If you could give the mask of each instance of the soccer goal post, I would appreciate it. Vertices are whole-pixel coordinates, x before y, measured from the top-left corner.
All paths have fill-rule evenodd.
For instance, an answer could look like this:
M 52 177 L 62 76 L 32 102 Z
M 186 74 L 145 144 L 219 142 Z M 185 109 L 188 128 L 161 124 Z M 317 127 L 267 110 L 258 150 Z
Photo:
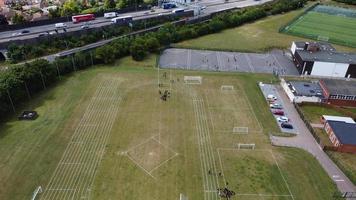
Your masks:
M 184 76 L 184 83 L 187 84 L 202 84 L 202 77 L 200 76 Z
M 246 143 L 238 143 L 237 145 L 237 149 L 240 149 L 238 150 L 243 149 L 250 149 L 254 150 L 255 148 L 255 143 L 248 143 L 250 144 Z
M 323 41 L 328 42 L 329 41 L 329 37 L 327 36 L 325 36 L 319 35 L 317 38 L 318 41 Z
M 234 90 L 234 86 L 232 85 L 222 85 L 221 88 L 221 90 Z
M 233 133 L 236 134 L 248 134 L 248 127 L 233 127 Z

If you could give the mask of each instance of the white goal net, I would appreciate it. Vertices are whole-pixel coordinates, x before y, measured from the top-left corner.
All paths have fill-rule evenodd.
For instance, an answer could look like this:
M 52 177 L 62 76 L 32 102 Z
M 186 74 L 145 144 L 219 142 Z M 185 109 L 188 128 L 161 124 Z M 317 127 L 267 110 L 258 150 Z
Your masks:
M 221 88 L 221 90 L 234 90 L 234 86 L 232 85 L 222 85 Z
M 239 149 L 250 149 L 254 150 L 255 148 L 255 143 L 249 143 L 251 144 L 243 143 L 239 143 L 235 146 L 237 146 L 237 149 L 241 150 Z
M 200 76 L 184 76 L 184 83 L 187 84 L 202 84 L 202 77 Z
M 233 127 L 233 133 L 236 134 L 248 134 L 248 127 Z

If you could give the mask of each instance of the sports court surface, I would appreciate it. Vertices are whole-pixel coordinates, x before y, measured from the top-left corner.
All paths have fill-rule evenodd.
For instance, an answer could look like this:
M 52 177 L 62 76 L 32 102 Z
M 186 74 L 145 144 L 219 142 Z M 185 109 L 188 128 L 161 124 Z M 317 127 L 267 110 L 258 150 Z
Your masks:
M 298 36 L 325 41 L 334 42 L 334 43 L 354 47 L 356 47 L 356 10 L 342 8 L 322 5 L 319 5 L 307 12 L 303 15 L 294 20 L 281 31 L 283 32 Z
M 221 71 L 224 72 L 240 72 L 263 73 L 277 73 L 281 75 L 298 75 L 298 72 L 290 58 L 281 51 L 273 51 L 264 54 L 250 53 L 229 52 L 217 51 L 198 50 L 184 49 L 172 48 L 164 51 L 160 57 L 159 64 L 160 68 L 171 68 L 191 70 Z

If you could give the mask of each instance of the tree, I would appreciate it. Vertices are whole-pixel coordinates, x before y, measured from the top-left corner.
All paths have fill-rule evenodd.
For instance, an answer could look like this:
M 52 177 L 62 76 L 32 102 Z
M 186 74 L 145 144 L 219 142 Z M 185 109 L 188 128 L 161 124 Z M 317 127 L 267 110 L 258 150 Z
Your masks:
M 21 24 L 25 22 L 26 21 L 24 17 L 22 15 L 15 13 L 15 14 L 12 18 L 11 20 L 13 24 Z
M 49 12 L 49 17 L 52 18 L 56 18 L 61 16 L 60 13 L 60 11 L 58 7 L 54 8 L 48 10 Z
M 144 0 L 142 1 L 146 4 L 153 4 L 153 0 Z
M 8 25 L 8 22 L 5 16 L 4 15 L 0 15 L 0 25 Z
M 115 56 L 113 47 L 110 45 L 107 45 L 100 47 L 95 50 L 95 57 L 101 61 L 106 64 L 111 63 L 113 63 L 115 60 Z
M 139 61 L 143 60 L 146 54 L 146 51 L 145 42 L 141 37 L 137 37 L 132 43 L 130 47 L 130 51 L 131 55 L 134 60 Z
M 157 38 L 153 36 L 148 36 L 150 37 L 146 38 L 145 43 L 146 49 L 147 49 L 151 52 L 155 52 L 160 46 L 160 44 Z
M 108 9 L 107 10 L 115 8 L 116 6 L 115 0 L 104 0 L 104 9 Z
M 116 6 L 116 7 L 120 9 L 123 8 L 127 7 L 129 4 L 128 0 L 119 0 Z
M 81 9 L 79 4 L 78 1 L 74 0 L 67 0 L 69 1 L 65 1 L 65 3 L 64 3 L 62 8 L 61 13 L 62 16 L 66 16 L 79 13 Z

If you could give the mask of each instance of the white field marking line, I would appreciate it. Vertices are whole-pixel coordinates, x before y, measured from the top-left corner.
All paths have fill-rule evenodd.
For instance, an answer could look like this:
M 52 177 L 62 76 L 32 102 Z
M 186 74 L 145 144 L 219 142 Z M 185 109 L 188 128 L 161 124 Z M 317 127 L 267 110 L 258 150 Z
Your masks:
M 220 166 L 222 174 L 224 181 L 225 188 L 227 185 L 226 184 L 225 173 L 224 175 L 224 170 L 222 162 L 220 153 L 218 148 L 216 149 L 218 154 Z
M 251 72 L 255 72 L 255 71 L 254 67 L 253 67 L 250 59 L 247 53 L 245 53 L 244 56 L 246 59 L 249 67 L 251 71 Z
M 102 101 L 100 102 L 101 104 L 97 104 L 97 105 L 101 105 L 101 104 L 106 103 L 107 103 Z M 111 89 L 111 87 L 108 87 L 104 89 Z M 86 132 L 86 129 L 81 129 L 84 130 L 83 132 Z M 91 151 L 97 153 L 97 151 L 94 150 L 94 151 Z M 87 134 L 89 137 L 91 134 Z M 99 93 L 103 91 L 99 91 Z M 104 125 L 108 123 L 104 123 Z M 102 87 L 101 89 L 105 87 Z M 116 99 L 116 98 L 113 98 L 113 99 Z M 100 123 L 100 121 L 97 122 Z M 77 153 L 74 153 L 74 154 L 77 154 Z M 72 159 L 72 158 L 69 158 L 69 159 Z M 117 106 L 119 105 L 117 104 Z M 93 143 L 95 145 L 95 143 Z M 93 131 L 90 131 L 93 132 Z M 91 139 L 91 138 L 88 138 Z M 89 107 L 91 107 L 89 106 Z M 84 139 L 82 138 L 82 139 Z M 100 117 L 100 116 L 99 116 Z M 97 118 L 97 117 L 96 117 Z M 94 131 L 95 132 L 95 131 Z M 90 142 L 90 141 L 89 141 Z M 96 145 L 97 146 L 97 145 Z M 78 149 L 77 150 L 78 150 Z M 77 152 L 77 151 L 76 151 Z M 73 154 L 72 154 L 73 155 Z M 90 155 L 89 155 L 90 156 Z M 90 160 L 89 160 L 90 161 Z M 90 162 L 89 163 L 90 163 Z M 70 175 L 69 176 L 70 176 Z
M 208 110 L 210 117 L 211 124 L 213 129 L 213 132 L 215 132 L 215 127 L 213 121 L 213 117 L 212 112 L 211 112 L 208 98 L 207 94 L 208 92 L 209 94 L 209 90 L 207 93 L 207 90 L 205 90 L 204 93 L 207 104 Z
M 221 57 L 220 52 L 217 51 L 216 53 L 217 65 L 217 66 L 220 71 L 221 67 Z
M 248 149 L 244 149 L 228 148 L 217 148 L 218 152 L 221 151 L 254 151 L 252 152 L 261 151 L 268 152 L 272 155 L 273 159 L 274 160 L 280 174 L 285 183 L 289 193 L 291 193 L 287 195 L 285 194 L 277 195 L 259 194 L 260 193 L 252 194 L 242 194 L 236 193 L 236 195 L 246 195 L 263 196 L 290 196 L 294 200 L 294 197 L 290 190 L 289 186 L 285 179 L 285 178 L 282 173 L 278 163 L 271 149 L 256 149 L 252 150 Z
M 152 137 L 152 141 L 153 140 L 159 144 L 159 145 L 163 145 L 162 146 L 175 154 L 179 154 L 171 148 L 157 140 L 158 139 L 153 138 L 156 136 Z
M 193 100 L 193 108 L 195 116 L 196 126 L 196 135 L 198 140 L 198 144 L 200 156 L 199 157 L 201 162 L 201 166 L 200 166 L 202 174 L 203 180 L 203 189 L 204 191 L 207 190 L 206 182 L 207 178 L 206 176 L 207 176 L 205 172 L 206 172 L 205 169 L 206 168 L 205 164 L 205 160 L 203 160 L 202 151 L 202 149 L 200 141 L 200 134 L 199 136 L 200 129 L 199 125 L 197 109 L 196 100 Z M 204 199 L 206 199 L 205 192 L 204 194 Z
M 151 139 L 155 137 L 157 135 L 154 135 L 152 136 L 140 143 L 132 147 L 131 147 L 127 150 L 126 151 L 127 153 L 140 146 L 146 144 L 144 143 L 148 143 Z
M 54 172 L 51 177 L 49 182 L 48 183 L 48 184 L 45 189 L 44 192 L 43 196 L 47 195 L 45 194 L 47 193 L 45 193 L 48 188 L 51 188 L 49 187 L 52 183 L 52 179 L 53 180 L 60 165 L 58 164 Z M 79 124 L 83 122 L 87 114 L 88 116 L 90 112 L 90 106 L 91 102 L 89 102 L 89 103 L 79 123 Z M 60 161 L 59 162 L 59 163 L 63 162 L 64 159 L 67 151 L 69 150 L 70 143 L 69 142 L 64 153 L 63 154 L 63 155 Z M 80 127 L 77 127 L 73 135 L 72 134 L 72 138 L 73 138 L 75 134 L 79 128 Z M 103 84 L 103 82 L 99 83 L 102 84 Z
M 241 89 L 241 90 L 244 95 L 243 95 L 245 100 L 246 100 L 249 107 L 253 114 L 253 115 L 259 126 L 261 133 L 263 132 L 263 128 L 261 124 L 257 118 L 257 117 L 254 110 L 253 109 L 252 105 L 251 105 L 247 96 L 247 94 L 246 94 L 244 89 Z
M 149 173 L 151 173 L 165 164 L 171 160 L 175 157 L 179 155 L 180 154 L 176 153 L 174 155 L 169 158 L 158 165 L 149 171 Z
M 276 164 L 283 179 L 292 198 L 294 200 L 294 197 L 290 189 L 289 185 L 286 180 L 283 174 L 282 173 L 282 172 L 276 159 L 274 155 L 272 150 L 270 150 L 270 152 Z
M 278 64 L 281 69 L 283 69 L 282 65 L 280 63 L 277 58 L 276 58 L 274 54 L 271 54 L 276 63 Z
M 91 166 L 90 158 L 96 155 L 89 154 L 91 153 L 97 153 L 97 149 L 100 144 L 102 137 L 106 135 L 101 133 L 104 133 L 110 120 L 104 120 L 104 127 L 101 127 L 102 124 L 99 122 L 103 121 L 104 116 L 101 116 L 102 113 L 107 111 L 103 108 L 99 115 L 99 113 L 93 114 L 94 118 L 93 118 L 98 124 L 98 128 L 94 129 L 78 129 L 87 135 L 87 137 L 82 138 L 82 142 L 83 140 L 85 145 L 84 144 L 83 148 L 76 148 L 74 153 L 71 153 L 76 157 L 70 157 L 69 160 L 81 160 L 82 162 L 87 164 L 86 168 L 83 172 L 83 167 L 79 168 L 77 167 L 68 174 L 68 170 L 63 172 L 65 175 L 60 177 L 64 177 L 64 184 L 62 181 L 62 184 L 73 186 L 73 178 L 76 174 L 81 176 L 81 173 L 87 174 L 91 170 L 87 166 Z M 96 98 L 91 109 L 96 110 L 95 107 L 101 107 L 107 102 L 101 101 L 97 102 Z M 100 90 L 98 95 L 107 95 L 110 91 L 110 87 L 102 87 L 101 89 L 104 89 L 105 93 L 101 90 Z M 99 140 L 91 144 L 87 142 L 89 142 L 96 138 L 96 137 L 100 132 Z M 95 132 L 100 126 L 99 133 Z M 81 186 L 79 183 L 76 188 Z M 78 179 L 80 180 L 83 176 Z M 99 116 L 99 121 L 98 119 Z M 89 149 L 89 153 L 88 152 Z
M 217 188 L 215 184 L 217 183 L 218 185 L 217 174 L 215 173 L 215 175 L 216 180 L 215 181 L 214 176 L 210 179 L 211 176 L 207 176 L 205 172 L 209 170 L 213 170 L 214 173 L 216 170 L 215 162 L 211 150 L 211 144 L 209 141 L 209 132 L 207 123 L 206 119 L 205 121 L 203 120 L 207 118 L 205 114 L 204 116 L 203 107 L 203 100 L 199 100 L 195 101 L 195 102 L 195 109 L 197 116 L 196 120 L 198 121 L 198 130 L 199 136 L 198 140 L 200 141 L 200 144 L 202 152 L 201 156 L 203 161 L 206 163 L 202 170 L 204 170 L 203 172 L 206 176 L 206 186 L 211 189 L 209 190 L 214 190 Z M 210 168 L 205 168 L 208 167 Z
M 127 153 L 127 157 L 136 165 L 140 168 L 147 174 L 155 180 L 157 179 L 151 174 L 142 166 L 137 162 L 128 154 Z
M 119 104 L 117 102 L 116 106 L 111 106 L 115 108 L 111 110 L 115 111 L 109 114 L 111 114 L 109 118 L 109 119 L 113 119 L 108 123 L 109 126 L 106 131 L 106 134 L 103 134 L 104 136 L 103 140 L 101 142 L 101 146 L 98 146 L 97 151 L 96 149 L 95 153 L 99 153 L 99 156 L 94 156 L 94 162 L 92 162 L 90 169 L 89 167 L 90 173 L 88 177 L 89 177 L 87 181 L 85 181 L 82 178 L 83 182 L 82 186 L 83 185 L 87 183 L 89 183 L 89 185 L 87 185 L 88 190 L 91 185 L 91 183 L 94 181 L 95 175 L 97 173 L 97 169 L 103 156 L 105 152 L 105 146 L 108 142 L 108 139 L 110 135 L 112 127 L 115 121 L 117 114 L 117 112 L 119 108 Z
M 191 62 L 191 51 L 189 48 L 187 58 L 187 69 L 190 70 Z
M 97 124 L 105 126 L 98 130 L 100 134 L 97 133 L 91 129 L 88 130 L 82 129 L 85 132 L 91 132 L 94 134 L 87 134 L 92 136 L 85 141 L 85 145 L 86 144 L 84 149 L 77 149 L 79 156 L 79 158 L 77 157 L 73 159 L 78 159 L 83 161 L 83 162 L 87 163 L 87 165 L 86 169 L 81 168 L 77 168 L 70 173 L 67 173 L 64 183 L 65 185 L 69 184 L 70 186 L 74 186 L 73 179 L 71 181 L 71 177 L 75 176 L 75 174 L 80 175 L 83 173 L 86 175 L 90 174 L 93 164 L 95 164 L 96 158 L 95 160 L 96 155 L 100 149 L 102 140 L 105 139 L 106 134 L 110 121 L 109 119 L 104 121 L 103 124 L 100 124 L 101 121 L 103 121 L 104 116 L 101 116 L 100 121 L 99 119 Z M 95 143 L 88 144 L 88 140 L 89 142 L 96 138 L 96 135 L 99 135 L 99 140 Z M 85 181 L 84 184 L 80 184 L 80 180 L 82 180 L 83 176 L 80 176 L 79 181 L 76 188 L 79 186 L 79 190 L 81 186 L 85 185 Z M 107 112 L 109 113 L 105 115 L 107 116 L 111 116 L 112 112 Z M 101 105 L 107 102 L 105 102 L 101 101 L 100 107 Z M 94 119 L 98 119 L 98 115 Z M 94 153 L 94 155 L 93 155 L 89 153 Z M 96 104 L 94 105 L 98 105 L 100 104 Z M 101 93 L 103 94 L 102 90 Z M 111 88 L 106 88 L 109 89 Z M 81 195 L 80 191 L 79 192 Z

